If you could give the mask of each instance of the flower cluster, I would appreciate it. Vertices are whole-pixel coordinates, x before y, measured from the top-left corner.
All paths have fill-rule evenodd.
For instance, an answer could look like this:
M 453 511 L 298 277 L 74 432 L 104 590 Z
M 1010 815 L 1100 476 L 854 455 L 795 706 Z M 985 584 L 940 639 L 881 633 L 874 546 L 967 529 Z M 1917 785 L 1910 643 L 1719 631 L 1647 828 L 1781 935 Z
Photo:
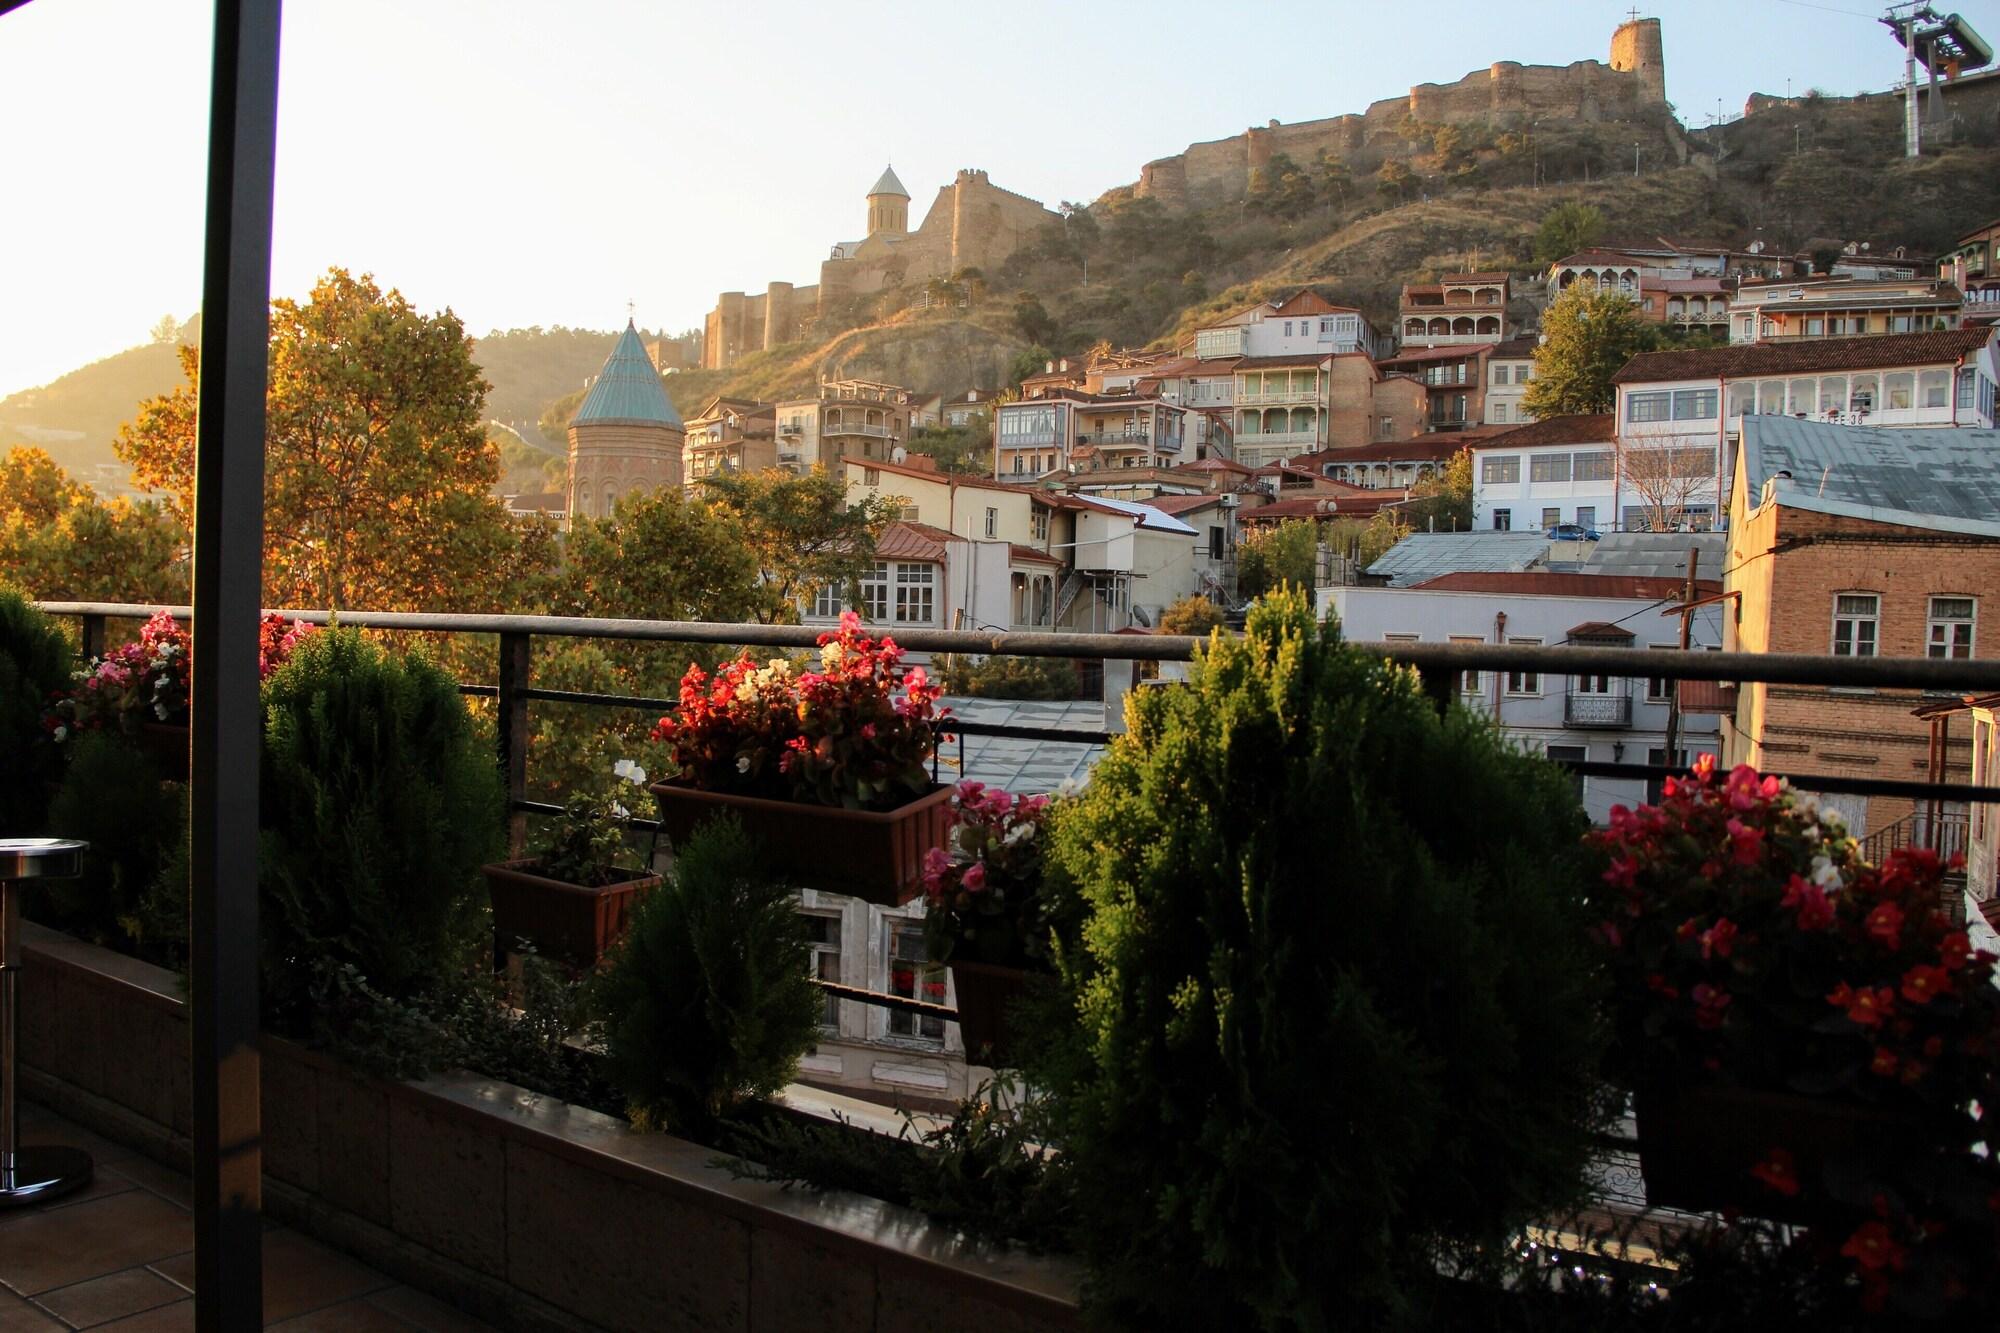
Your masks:
M 567 883 L 595 888 L 628 879 L 631 873 L 618 865 L 625 852 L 630 810 L 616 797 L 582 792 L 573 793 L 542 838 L 535 866 L 536 873 Z M 644 768 L 630 759 L 622 759 L 613 765 L 612 774 L 619 783 L 643 789 L 648 776 Z
M 719 668 L 713 676 L 692 666 L 681 680 L 679 708 L 674 716 L 660 719 L 651 736 L 667 744 L 679 779 L 699 788 L 862 809 L 890 809 L 931 786 L 927 765 L 935 746 L 936 724 L 946 714 L 935 703 L 940 693 L 921 667 L 901 667 L 902 651 L 891 638 L 872 639 L 851 611 L 843 615 L 839 631 L 820 635 L 818 663 L 801 669 L 782 657 L 761 664 L 746 655 Z
M 929 849 L 924 862 L 922 884 L 927 909 L 926 942 L 933 961 L 947 962 L 956 954 L 985 962 L 1018 966 L 1044 960 L 1041 891 L 1046 824 L 1052 807 L 1049 796 L 1014 796 L 1003 790 L 968 780 L 953 793 L 950 847 Z
M 1846 1263 L 1865 1300 L 1880 1305 L 1894 1277 L 1917 1262 L 1920 1249 L 1937 1262 L 1947 1230 L 1989 1246 L 2000 1229 L 2000 1198 L 1989 1159 L 1971 1152 L 1983 1132 L 1967 1106 L 2000 1106 L 2000 996 L 1991 952 L 1975 950 L 1945 908 L 1947 865 L 1928 849 L 1899 848 L 1880 867 L 1863 863 L 1840 821 L 1779 781 L 1743 766 L 1723 777 L 1706 758 L 1687 780 L 1668 780 L 1660 805 L 1613 809 L 1609 828 L 1589 835 L 1607 859 L 1595 933 L 1605 951 L 1615 989 L 1621 1072 L 1631 1086 L 1717 1081 L 1883 1109 L 1913 1127 L 1901 1142 L 1870 1147 L 1882 1164 L 1908 1153 L 1944 1152 L 1965 1164 L 1948 1198 L 1909 1173 L 1820 1200 L 1826 1181 L 1805 1178 L 1789 1152 L 1775 1148 L 1752 1173 L 1758 1188 L 1813 1203 L 1828 1220 L 1815 1242 Z
M 74 687 L 52 700 L 43 725 L 59 743 L 82 731 L 108 729 L 132 731 L 145 722 L 184 726 L 188 719 L 191 660 L 191 636 L 169 613 L 159 612 L 143 625 L 137 639 L 95 659 L 78 671 Z M 312 626 L 268 614 L 259 626 L 260 679 L 277 670 Z

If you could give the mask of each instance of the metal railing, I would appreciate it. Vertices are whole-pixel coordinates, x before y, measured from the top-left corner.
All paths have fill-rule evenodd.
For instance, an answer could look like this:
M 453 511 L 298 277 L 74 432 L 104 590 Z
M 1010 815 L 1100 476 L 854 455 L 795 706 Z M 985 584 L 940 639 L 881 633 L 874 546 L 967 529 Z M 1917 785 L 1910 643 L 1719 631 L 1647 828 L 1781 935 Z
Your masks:
M 1565 696 L 1564 718 L 1567 725 L 1581 727 L 1623 728 L 1630 725 L 1632 700 L 1630 694 L 1588 693 L 1571 692 Z

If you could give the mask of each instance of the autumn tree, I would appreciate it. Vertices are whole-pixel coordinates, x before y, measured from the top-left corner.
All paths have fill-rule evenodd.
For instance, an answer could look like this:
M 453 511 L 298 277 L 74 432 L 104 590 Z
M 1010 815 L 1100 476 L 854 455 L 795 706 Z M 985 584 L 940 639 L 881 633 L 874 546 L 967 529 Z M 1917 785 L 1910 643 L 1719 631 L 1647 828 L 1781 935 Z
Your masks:
M 1398 203 L 1404 201 L 1410 186 L 1415 182 L 1415 175 L 1405 163 L 1395 158 L 1384 162 L 1376 174 L 1377 189 L 1386 198 L 1391 198 Z
M 1711 495 L 1716 482 L 1717 458 L 1714 444 L 1690 443 L 1686 437 L 1651 437 L 1641 434 L 1621 434 L 1617 443 L 1617 458 L 1623 492 L 1637 500 L 1649 531 L 1675 531 L 1686 521 L 1689 506 L 1696 498 Z
M 796 621 L 801 604 L 824 586 L 851 587 L 874 560 L 874 543 L 884 526 L 895 518 L 900 507 L 894 498 L 878 495 L 850 501 L 843 475 L 819 468 L 798 477 L 774 470 L 760 473 L 716 473 L 702 480 L 705 501 L 739 521 L 746 548 L 763 572 L 763 599 L 756 611 L 758 620 L 776 623 Z
M 1204 637 L 1224 623 L 1221 610 L 1208 598 L 1195 594 L 1191 594 L 1175 601 L 1160 614 L 1159 627 L 1161 633 L 1175 635 L 1190 635 Z
M 1628 296 L 1579 283 L 1563 293 L 1543 313 L 1543 339 L 1534 352 L 1534 374 L 1522 399 L 1523 407 L 1539 419 L 1566 415 L 1610 412 L 1616 395 L 1611 379 L 1633 356 L 1657 345 L 1658 329 L 1642 317 L 1636 304 Z
M 41 599 L 178 603 L 186 600 L 188 573 L 185 544 L 180 527 L 156 504 L 100 500 L 90 488 L 75 481 L 41 448 L 15 447 L 0 462 L 0 583 L 10 583 Z
M 1403 515 L 1414 531 L 1447 531 L 1471 530 L 1473 517 L 1473 479 L 1472 456 L 1470 449 L 1461 449 L 1435 474 L 1420 478 L 1411 486 L 1408 501 L 1402 508 Z
M 1244 598 L 1254 598 L 1282 586 L 1289 585 L 1310 590 L 1316 585 L 1320 536 L 1317 524 L 1309 519 L 1295 519 L 1245 534 L 1238 546 L 1238 592 Z
M 265 588 L 270 605 L 380 609 L 477 609 L 494 603 L 491 573 L 510 537 L 504 510 L 492 494 L 500 463 L 482 425 L 486 390 L 462 324 L 450 311 L 424 316 L 398 292 L 330 268 L 304 302 L 273 301 L 266 439 Z M 184 525 L 191 510 L 197 353 L 183 348 L 184 385 L 143 405 L 139 417 L 121 430 L 115 447 L 142 486 L 165 491 L 167 507 Z
M 1604 223 L 1603 213 L 1596 206 L 1574 200 L 1568 200 L 1557 204 L 1545 214 L 1537 231 L 1534 243 L 1534 255 L 1537 262 L 1546 264 L 1589 247 L 1600 237 Z

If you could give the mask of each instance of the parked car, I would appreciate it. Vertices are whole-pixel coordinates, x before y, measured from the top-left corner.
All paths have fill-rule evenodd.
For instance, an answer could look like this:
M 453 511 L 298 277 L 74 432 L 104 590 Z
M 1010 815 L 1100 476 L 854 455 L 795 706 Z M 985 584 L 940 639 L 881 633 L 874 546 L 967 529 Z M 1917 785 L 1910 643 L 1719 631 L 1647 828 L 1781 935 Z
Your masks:
M 1599 531 L 1574 523 L 1559 523 L 1547 529 L 1545 536 L 1552 541 L 1579 541 L 1584 540 L 1595 541 L 1600 539 Z

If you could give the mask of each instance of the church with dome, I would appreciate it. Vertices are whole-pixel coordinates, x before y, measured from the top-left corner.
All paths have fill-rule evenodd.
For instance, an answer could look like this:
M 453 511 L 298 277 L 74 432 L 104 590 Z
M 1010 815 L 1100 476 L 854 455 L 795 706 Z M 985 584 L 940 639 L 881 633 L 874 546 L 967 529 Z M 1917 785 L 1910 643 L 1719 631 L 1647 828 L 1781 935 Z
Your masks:
M 633 323 L 629 322 L 575 414 L 568 429 L 568 483 L 566 501 L 568 515 L 601 518 L 610 515 L 617 500 L 631 492 L 650 492 L 659 487 L 681 487 L 684 426 Z
M 984 170 L 960 169 L 953 182 L 940 188 L 916 231 L 909 228 L 911 198 L 891 166 L 885 169 L 866 196 L 866 233 L 861 239 L 834 243 L 814 285 L 772 281 L 760 292 L 723 292 L 705 321 L 702 366 L 708 369 L 726 368 L 747 354 L 807 337 L 821 313 L 847 299 L 901 286 L 916 286 L 969 269 L 991 270 L 1029 242 L 1044 225 L 1061 219 L 1039 201 L 993 186 Z

